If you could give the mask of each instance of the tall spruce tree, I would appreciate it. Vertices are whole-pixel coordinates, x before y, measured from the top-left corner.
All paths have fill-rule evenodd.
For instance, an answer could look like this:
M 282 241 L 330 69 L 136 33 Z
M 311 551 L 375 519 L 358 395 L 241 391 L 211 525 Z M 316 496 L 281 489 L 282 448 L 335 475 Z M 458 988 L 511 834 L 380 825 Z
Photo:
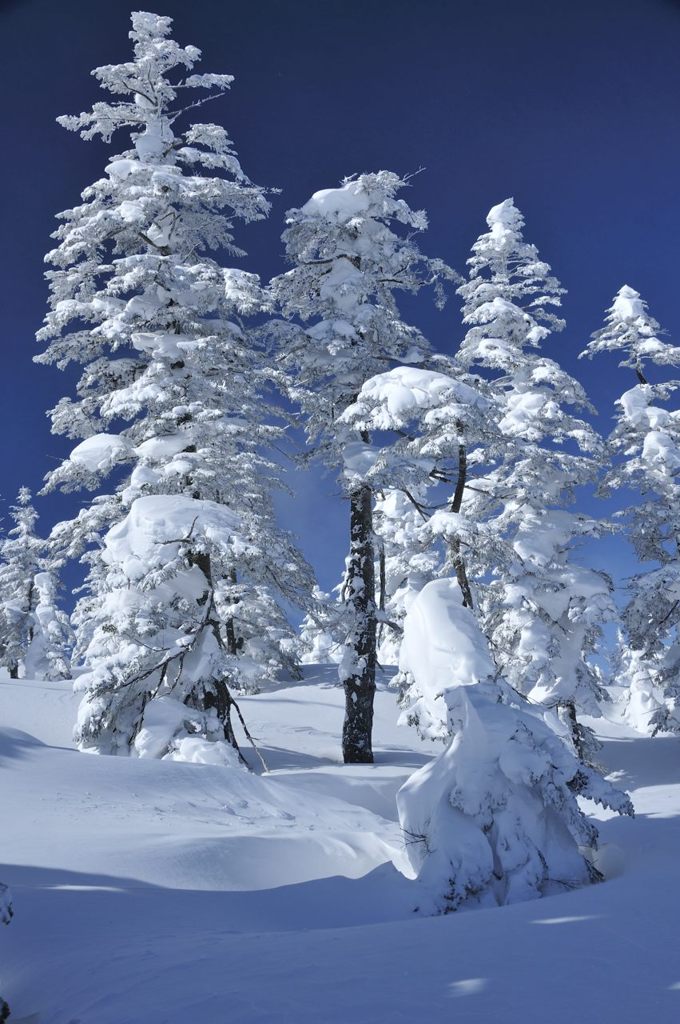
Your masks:
M 627 369 L 635 384 L 618 399 L 616 424 L 608 442 L 613 464 L 603 480 L 603 493 L 636 493 L 639 499 L 621 512 L 624 530 L 640 561 L 654 563 L 649 570 L 635 575 L 629 584 L 629 600 L 622 615 L 624 630 L 619 642 L 629 649 L 620 651 L 619 667 L 631 690 L 626 712 L 632 724 L 646 731 L 680 731 L 680 446 L 680 410 L 663 406 L 680 387 L 678 380 L 655 381 L 658 367 L 680 366 L 680 348 L 664 342 L 662 330 L 638 292 L 626 285 L 620 289 L 607 312 L 605 327 L 595 332 L 583 355 L 593 356 L 611 352 L 621 357 L 619 366 Z
M 210 739 L 234 745 L 232 689 L 253 688 L 288 663 L 289 631 L 283 602 L 301 600 L 311 582 L 308 567 L 288 536 L 276 527 L 271 500 L 276 471 L 266 450 L 282 431 L 265 396 L 272 375 L 264 345 L 242 319 L 263 309 L 258 278 L 239 270 L 222 268 L 210 252 L 239 256 L 232 225 L 263 218 L 270 208 L 264 192 L 244 175 L 226 131 L 216 123 L 181 126 L 186 112 L 223 93 L 232 83 L 231 75 L 191 73 L 201 51 L 170 39 L 172 19 L 138 11 L 132 15 L 133 60 L 96 69 L 94 75 L 111 97 L 78 116 L 59 118 L 62 125 L 88 139 L 128 133 L 130 146 L 109 160 L 105 176 L 83 191 L 83 204 L 62 214 L 50 263 L 51 310 L 39 337 L 50 344 L 38 361 L 64 367 L 73 362 L 83 367 L 75 399 L 64 398 L 52 412 L 53 429 L 80 442 L 48 479 L 47 488 L 98 489 L 110 477 L 113 485 L 67 526 L 70 554 L 84 553 L 89 564 L 88 591 L 76 609 L 77 651 L 87 669 L 78 682 L 85 694 L 77 727 L 81 746 L 102 751 L 183 756 L 184 741 Z
M 320 456 L 339 471 L 350 508 L 349 553 L 343 589 L 345 643 L 339 671 L 346 697 L 342 745 L 345 762 L 372 762 L 373 707 L 375 687 L 377 617 L 373 515 L 374 495 L 362 472 L 373 453 L 369 434 L 342 422 L 341 414 L 355 399 L 364 381 L 389 365 L 422 360 L 429 348 L 420 332 L 401 318 L 394 295 L 400 291 L 414 292 L 451 275 L 443 262 L 422 255 L 412 235 L 426 227 L 425 213 L 413 210 L 397 195 L 408 183 L 392 172 L 383 171 L 347 180 L 338 188 L 316 192 L 303 207 L 289 211 L 283 237 L 292 269 L 271 281 L 272 298 L 287 318 L 303 323 L 300 329 L 292 323 L 280 325 L 278 334 L 283 365 L 292 375 L 291 395 L 304 412 L 308 436 Z
M 591 408 L 581 385 L 554 361 L 539 351 L 552 332 L 565 327 L 554 311 L 559 306 L 563 290 L 534 246 L 523 240 L 524 219 L 510 198 L 490 210 L 487 220 L 489 230 L 475 242 L 469 264 L 469 279 L 458 289 L 464 300 L 463 313 L 468 330 L 456 359 L 462 368 L 483 372 L 500 406 L 499 439 L 485 452 L 490 469 L 467 497 L 467 513 L 505 541 L 509 557 L 504 563 L 479 567 L 489 578 L 480 609 L 486 632 L 499 665 L 508 681 L 523 693 L 560 710 L 571 723 L 575 744 L 582 754 L 586 736 L 576 720 L 577 711 L 595 714 L 605 695 L 590 655 L 600 636 L 603 622 L 616 616 L 608 577 L 576 563 L 572 552 L 578 538 L 596 536 L 602 527 L 591 517 L 568 510 L 575 488 L 595 480 L 603 457 L 603 445 L 594 428 L 576 414 Z

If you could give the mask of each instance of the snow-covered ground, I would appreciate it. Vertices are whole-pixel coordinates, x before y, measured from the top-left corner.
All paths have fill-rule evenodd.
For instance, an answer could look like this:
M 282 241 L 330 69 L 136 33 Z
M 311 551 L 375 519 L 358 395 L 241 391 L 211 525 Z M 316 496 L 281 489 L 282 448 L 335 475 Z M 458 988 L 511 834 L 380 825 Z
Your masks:
M 604 883 L 534 902 L 425 919 L 414 913 L 413 884 L 396 869 L 407 864 L 396 818 L 395 793 L 405 778 L 439 748 L 421 743 L 413 730 L 398 728 L 395 694 L 383 685 L 376 700 L 376 765 L 344 767 L 339 762 L 343 693 L 333 682 L 335 669 L 308 668 L 304 683 L 243 699 L 240 703 L 271 770 L 265 777 L 215 766 L 85 755 L 71 749 L 75 704 L 69 684 L 0 680 L 0 879 L 13 888 L 16 917 L 0 936 L 0 990 L 13 1008 L 12 1021 L 45 1024 L 351 1024 L 467 1022 L 618 1024 L 680 1021 L 680 890 L 677 883 L 680 845 L 680 745 L 676 738 L 643 738 L 622 725 L 605 724 L 602 760 L 633 795 L 638 818 L 602 821 Z

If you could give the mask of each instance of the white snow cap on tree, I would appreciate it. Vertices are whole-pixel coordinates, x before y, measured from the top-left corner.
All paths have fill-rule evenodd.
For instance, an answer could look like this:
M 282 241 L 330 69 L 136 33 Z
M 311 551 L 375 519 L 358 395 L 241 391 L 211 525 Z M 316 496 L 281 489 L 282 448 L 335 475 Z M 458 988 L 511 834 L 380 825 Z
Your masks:
M 427 584 L 411 605 L 405 620 L 400 669 L 412 679 L 409 706 L 403 717 L 416 723 L 422 734 L 449 741 L 443 753 L 410 777 L 397 794 L 400 821 L 421 893 L 418 908 L 424 912 L 445 912 L 472 905 L 490 906 L 535 898 L 599 878 L 590 858 L 597 845 L 597 831 L 578 806 L 577 794 L 585 795 L 621 813 L 633 813 L 630 800 L 576 758 L 565 741 L 565 731 L 552 713 L 526 702 L 499 678 L 473 613 L 463 606 L 461 592 L 455 580 L 437 580 Z
M 663 340 L 663 332 L 637 291 L 625 285 L 616 295 L 606 317 L 605 326 L 595 333 L 582 355 L 592 356 L 604 352 L 615 352 L 622 356 L 618 365 L 633 369 L 637 383 L 617 400 L 616 424 L 607 442 L 612 464 L 601 485 L 603 494 L 631 491 L 639 493 L 639 500 L 619 513 L 623 528 L 640 561 L 656 563 L 650 570 L 636 574 L 628 584 L 630 598 L 622 614 L 624 631 L 619 642 L 629 650 L 620 649 L 618 660 L 622 679 L 631 685 L 625 713 L 630 724 L 644 732 L 680 731 L 680 554 L 677 543 L 680 536 L 680 410 L 664 406 L 679 388 L 678 380 L 651 381 L 649 367 L 680 365 L 680 349 Z
M 243 173 L 226 130 L 215 124 L 180 125 L 185 112 L 228 89 L 232 76 L 192 73 L 201 51 L 170 39 L 170 18 L 137 11 L 132 17 L 133 60 L 96 69 L 94 75 L 113 98 L 61 123 L 86 139 L 128 132 L 130 146 L 111 158 L 104 177 L 83 191 L 83 204 L 64 213 L 50 261 L 51 309 L 40 337 L 50 344 L 38 361 L 65 366 L 74 361 L 83 367 L 75 399 L 63 399 L 52 412 L 54 430 L 78 441 L 71 454 L 48 478 L 48 488 L 96 490 L 116 470 L 112 494 L 101 494 L 69 524 L 60 524 L 59 539 L 68 537 L 68 552 L 89 562 L 88 592 L 75 611 L 79 655 L 87 662 L 80 683 L 88 689 L 79 723 L 80 744 L 91 749 L 136 751 L 154 701 L 173 695 L 186 703 L 176 726 L 180 737 L 186 715 L 203 740 L 216 737 L 215 717 L 225 716 L 222 740 L 231 741 L 229 688 L 252 688 L 291 664 L 285 605 L 303 603 L 311 582 L 310 570 L 289 536 L 275 525 L 272 494 L 278 472 L 268 454 L 284 428 L 274 404 L 264 397 L 277 377 L 260 334 L 247 328 L 243 318 L 263 310 L 263 296 L 256 276 L 218 265 L 210 251 L 242 255 L 233 238 L 234 225 L 266 217 L 270 206 L 263 191 Z M 167 527 L 169 510 L 177 531 L 160 546 L 153 539 Z M 153 749 L 178 752 L 172 736 Z M 239 529 L 221 531 L 215 524 L 227 519 Z

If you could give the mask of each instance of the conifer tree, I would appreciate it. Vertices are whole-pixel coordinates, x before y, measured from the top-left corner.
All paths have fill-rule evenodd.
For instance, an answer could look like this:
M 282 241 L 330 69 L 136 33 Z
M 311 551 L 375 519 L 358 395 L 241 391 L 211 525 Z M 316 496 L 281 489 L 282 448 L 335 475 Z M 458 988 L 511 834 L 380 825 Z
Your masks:
M 585 736 L 576 721 L 576 711 L 596 714 L 605 695 L 590 655 L 600 636 L 603 622 L 615 616 L 608 577 L 574 562 L 574 542 L 583 537 L 597 536 L 601 528 L 595 519 L 566 509 L 576 487 L 594 481 L 603 455 L 602 441 L 589 423 L 576 414 L 591 408 L 581 384 L 539 350 L 552 333 L 565 327 L 554 311 L 564 291 L 533 245 L 523 241 L 523 217 L 510 198 L 489 211 L 488 230 L 473 246 L 468 281 L 458 289 L 464 300 L 463 315 L 468 329 L 456 361 L 466 370 L 483 371 L 500 407 L 499 436 L 485 453 L 489 470 L 469 493 L 465 509 L 469 517 L 482 523 L 506 544 L 507 561 L 479 567 L 490 579 L 479 611 L 499 666 L 510 683 L 531 698 L 561 709 L 571 723 L 576 747 L 583 753 Z
M 48 479 L 47 488 L 96 490 L 109 478 L 113 484 L 67 526 L 70 554 L 84 554 L 89 564 L 88 591 L 76 609 L 77 651 L 87 669 L 78 682 L 85 694 L 78 725 L 80 745 L 101 751 L 180 756 L 184 739 L 234 741 L 231 689 L 253 688 L 287 664 L 290 633 L 283 610 L 284 601 L 300 601 L 310 585 L 310 572 L 288 536 L 275 525 L 272 502 L 275 470 L 267 451 L 282 429 L 264 395 L 273 376 L 264 347 L 243 319 L 263 309 L 258 278 L 239 270 L 222 268 L 213 254 L 242 255 L 233 238 L 233 225 L 266 217 L 269 207 L 264 191 L 244 175 L 226 130 L 213 123 L 183 125 L 187 112 L 228 90 L 232 76 L 192 73 L 201 51 L 171 39 L 171 19 L 139 11 L 132 15 L 133 59 L 96 69 L 93 74 L 111 97 L 78 116 L 59 118 L 62 125 L 88 139 L 128 134 L 129 146 L 109 160 L 105 175 L 84 191 L 82 205 L 64 213 L 50 261 L 51 310 L 39 338 L 50 343 L 39 362 L 83 367 L 75 398 L 62 400 L 52 412 L 53 429 L 80 442 Z
M 17 678 L 21 667 L 25 676 L 49 679 L 70 678 L 70 653 L 72 637 L 68 616 L 58 607 L 57 564 L 50 552 L 50 543 L 36 534 L 37 513 L 32 505 L 30 489 L 20 488 L 16 505 L 10 510 L 14 525 L 0 545 L 0 662 L 8 671 L 11 678 Z
M 292 268 L 271 282 L 271 295 L 286 317 L 302 323 L 302 329 L 289 322 L 278 329 L 282 363 L 293 377 L 291 394 L 304 413 L 308 437 L 316 446 L 317 453 L 339 472 L 350 506 L 349 552 L 343 589 L 345 643 L 339 670 L 346 694 L 342 752 L 345 762 L 373 762 L 371 741 L 375 684 L 377 625 L 372 487 L 365 481 L 363 470 L 373 456 L 369 434 L 341 422 L 341 413 L 354 401 L 364 381 L 391 365 L 422 360 L 429 348 L 420 332 L 401 318 L 394 295 L 400 291 L 414 292 L 451 275 L 443 263 L 423 256 L 412 235 L 426 227 L 425 213 L 412 210 L 397 194 L 408 184 L 394 173 L 383 171 L 347 180 L 338 188 L 316 192 L 303 207 L 289 211 L 283 239 Z
M 655 381 L 657 367 L 680 366 L 680 348 L 665 342 L 661 329 L 637 291 L 626 285 L 620 289 L 608 310 L 604 327 L 594 333 L 584 353 L 590 357 L 603 353 L 615 353 L 636 383 L 618 399 L 616 424 L 608 442 L 613 464 L 603 480 L 603 493 L 637 492 L 639 500 L 621 512 L 624 530 L 640 561 L 654 563 L 654 567 L 633 577 L 629 585 L 629 600 L 622 615 L 624 628 L 621 643 L 629 649 L 620 651 L 619 666 L 631 687 L 627 713 L 632 724 L 646 731 L 680 731 L 680 454 L 680 410 L 664 407 L 680 386 L 678 380 Z

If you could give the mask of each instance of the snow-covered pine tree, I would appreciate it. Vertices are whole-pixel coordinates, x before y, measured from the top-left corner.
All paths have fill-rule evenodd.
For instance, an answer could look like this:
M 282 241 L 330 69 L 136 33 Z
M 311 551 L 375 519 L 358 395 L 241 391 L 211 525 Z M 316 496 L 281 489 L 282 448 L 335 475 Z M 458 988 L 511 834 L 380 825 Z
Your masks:
M 623 628 L 618 631 L 617 644 L 612 657 L 611 685 L 619 689 L 622 708 L 622 716 L 633 728 L 653 735 L 662 728 L 673 705 L 669 708 L 664 699 L 666 675 L 663 649 L 655 651 L 633 648 Z
M 30 678 L 54 680 L 71 678 L 71 655 L 74 643 L 74 636 L 69 617 L 61 608 L 59 602 L 59 593 L 60 583 L 56 566 L 48 560 L 44 571 L 37 573 L 34 578 L 36 600 L 33 616 L 34 623 L 31 641 L 26 652 L 24 663 L 24 675 Z
M 661 329 L 637 291 L 626 285 L 621 288 L 607 312 L 605 327 L 595 332 L 583 356 L 611 352 L 622 356 L 619 365 L 630 370 L 637 383 L 619 398 L 616 424 L 608 442 L 613 463 L 602 484 L 603 493 L 636 492 L 640 498 L 621 513 L 626 533 L 640 561 L 655 563 L 654 567 L 635 576 L 630 583 L 630 599 L 623 613 L 624 636 L 621 641 L 630 649 L 619 657 L 631 688 L 627 711 L 631 724 L 646 731 L 680 731 L 680 413 L 662 406 L 680 387 L 678 380 L 656 381 L 650 379 L 650 368 L 680 366 L 680 349 L 663 340 Z
M 316 192 L 303 207 L 289 211 L 284 239 L 292 269 L 271 281 L 271 297 L 285 316 L 304 325 L 301 329 L 290 323 L 278 326 L 282 365 L 293 375 L 291 394 L 304 413 L 308 437 L 328 464 L 341 470 L 341 479 L 350 504 L 350 546 L 343 592 L 346 613 L 344 655 L 339 669 L 346 696 L 343 747 L 344 762 L 372 762 L 371 740 L 375 684 L 377 620 L 372 488 L 365 480 L 364 469 L 373 456 L 369 435 L 341 421 L 341 414 L 355 399 L 364 381 L 389 365 L 420 361 L 429 348 L 420 332 L 401 318 L 394 294 L 400 291 L 415 293 L 425 284 L 436 284 L 453 273 L 440 261 L 428 259 L 420 251 L 412 235 L 426 227 L 425 213 L 412 210 L 398 194 L 408 182 L 393 173 L 382 171 L 346 180 L 341 187 Z
M 463 605 L 463 595 L 455 579 L 430 581 L 412 603 L 406 617 L 401 654 L 401 670 L 412 681 L 402 719 L 416 724 L 421 735 L 446 742 L 445 751 L 410 777 L 397 794 L 400 821 L 420 891 L 417 908 L 424 913 L 445 913 L 466 906 L 490 906 L 527 900 L 574 887 L 602 877 L 592 856 L 597 847 L 597 830 L 578 805 L 577 795 L 584 795 L 620 814 L 633 814 L 631 800 L 576 757 L 565 741 L 566 729 L 552 712 L 528 702 L 500 677 L 473 611 Z
M 11 678 L 17 679 L 33 634 L 35 608 L 37 604 L 35 577 L 40 570 L 44 543 L 37 537 L 35 529 L 37 514 L 31 503 L 31 494 L 28 488 L 21 488 L 17 497 L 17 504 L 11 508 L 11 517 L 14 525 L 0 545 L 0 626 L 2 633 L 0 652 L 0 663 L 8 672 Z
M 185 740 L 233 742 L 231 688 L 251 688 L 287 665 L 290 630 L 281 605 L 298 600 L 311 584 L 309 569 L 288 536 L 275 526 L 271 494 L 276 472 L 265 450 L 281 433 L 265 396 L 273 375 L 263 344 L 241 319 L 262 309 L 262 297 L 256 276 L 220 266 L 210 252 L 242 256 L 233 239 L 233 223 L 262 219 L 270 208 L 264 192 L 244 175 L 225 129 L 215 124 L 180 125 L 186 112 L 229 89 L 231 75 L 192 73 L 201 51 L 171 39 L 171 19 L 138 11 L 132 15 L 133 60 L 96 69 L 93 74 L 112 97 L 78 116 L 59 118 L 62 125 L 88 139 L 128 133 L 130 146 L 110 159 L 105 176 L 83 191 L 83 204 L 62 214 L 57 247 L 50 254 L 51 310 L 39 337 L 50 344 L 38 362 L 83 366 L 75 399 L 64 398 L 53 411 L 53 431 L 81 441 L 48 479 L 47 488 L 96 490 L 111 475 L 113 487 L 57 532 L 75 556 L 90 547 L 88 590 L 74 613 L 79 653 L 87 669 L 78 682 L 85 692 L 77 730 L 81 746 L 102 751 L 181 756 Z
M 17 678 L 21 667 L 25 676 L 48 679 L 70 678 L 70 652 L 72 645 L 72 633 L 67 615 L 59 608 L 57 564 L 50 554 L 50 544 L 36 533 L 37 512 L 32 504 L 30 489 L 23 487 L 19 492 L 16 505 L 11 508 L 11 515 L 14 525 L 0 545 L 0 664 L 7 669 L 11 678 Z
M 325 663 L 338 664 L 342 656 L 342 606 L 339 600 L 340 587 L 335 588 L 336 597 L 315 586 L 312 594 L 313 603 L 301 624 L 297 644 L 300 662 L 304 664 L 316 664 Z
M 593 518 L 565 510 L 576 488 L 597 478 L 604 447 L 594 428 L 576 413 L 591 408 L 581 385 L 539 349 L 552 332 L 565 327 L 554 311 L 564 291 L 533 245 L 523 241 L 523 217 L 510 198 L 491 210 L 487 218 L 488 229 L 474 244 L 469 264 L 469 279 L 458 289 L 464 300 L 463 314 L 468 330 L 456 359 L 462 368 L 483 371 L 501 406 L 499 440 L 486 450 L 489 470 L 466 496 L 465 512 L 507 542 L 511 557 L 503 564 L 480 566 L 490 579 L 479 611 L 496 660 L 510 683 L 533 699 L 557 708 L 571 721 L 576 745 L 581 750 L 585 737 L 575 718 L 578 711 L 596 715 L 604 693 L 589 654 L 599 639 L 603 622 L 615 615 L 610 582 L 605 575 L 579 565 L 573 559 L 574 540 L 598 535 L 601 527 Z

